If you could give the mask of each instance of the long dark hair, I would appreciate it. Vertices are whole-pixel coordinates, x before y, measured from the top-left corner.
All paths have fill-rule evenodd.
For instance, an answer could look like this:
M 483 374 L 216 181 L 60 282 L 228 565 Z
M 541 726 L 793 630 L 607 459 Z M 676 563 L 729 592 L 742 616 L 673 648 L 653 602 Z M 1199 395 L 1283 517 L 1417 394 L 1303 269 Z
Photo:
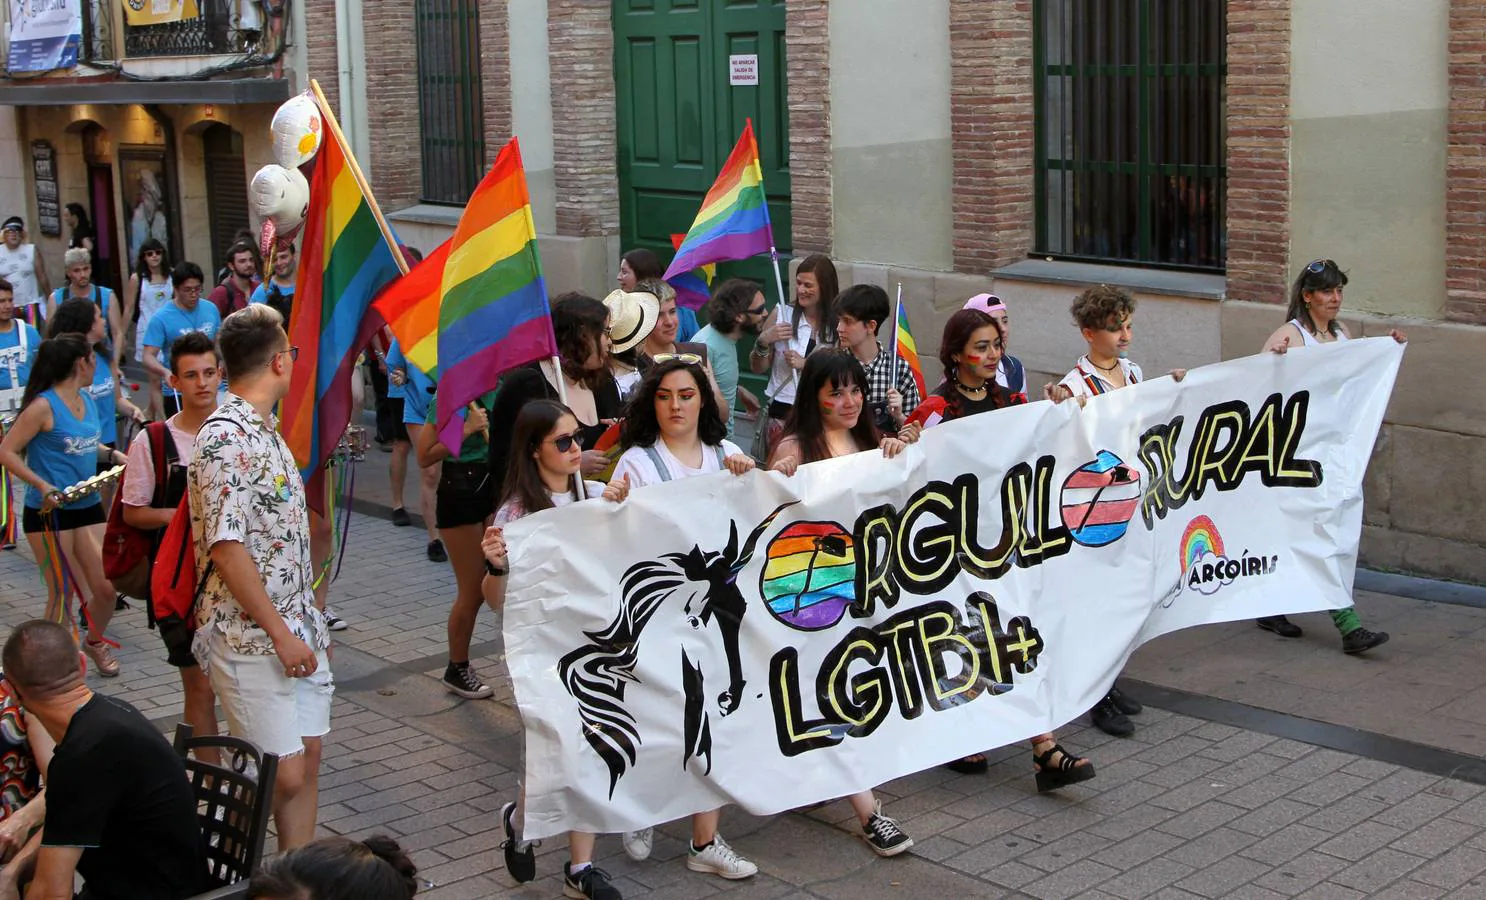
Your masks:
M 637 281 L 662 278 L 665 270 L 657 254 L 648 249 L 640 248 L 626 252 L 622 256 L 622 260 L 628 264 Z
M 727 430 L 717 399 L 701 366 L 672 358 L 651 366 L 628 404 L 621 427 L 621 443 L 624 448 L 654 446 L 661 434 L 655 410 L 655 398 L 661 382 L 668 374 L 684 370 L 692 377 L 698 390 L 701 403 L 697 424 L 698 436 L 703 444 L 709 446 L 719 445 L 726 438 Z
M 41 394 L 71 376 L 77 362 L 88 357 L 94 351 L 82 336 L 74 333 L 66 333 L 43 341 L 38 348 L 22 400 L 21 409 L 25 408 Z
M 362 841 L 337 836 L 321 838 L 264 862 L 249 884 L 246 896 L 252 900 L 295 900 L 306 897 L 316 900 L 407 900 L 417 893 L 417 867 L 394 839 L 385 835 L 374 835 Z
M 70 202 L 65 205 L 65 210 L 77 219 L 77 224 L 73 232 L 84 232 L 89 231 L 91 227 L 89 217 L 84 207 L 80 203 L 74 202 Z
M 524 515 L 553 507 L 549 489 L 543 481 L 538 463 L 534 456 L 541 444 L 565 415 L 576 417 L 568 407 L 555 400 L 530 400 L 521 409 L 514 424 L 505 480 L 498 503 L 497 508 L 513 500 L 520 506 Z
M 1348 284 L 1348 277 L 1332 259 L 1315 260 L 1303 269 L 1292 285 L 1286 320 L 1298 320 L 1310 334 L 1316 334 L 1316 327 L 1305 300 L 1305 294 L 1312 291 L 1329 290 Z M 1329 333 L 1336 336 L 1342 329 L 1337 319 L 1333 319 L 1328 326 Z M 1319 265 L 1320 271 L 1311 271 Z
M 818 299 L 817 303 L 819 327 L 813 332 L 817 345 L 833 345 L 837 343 L 837 314 L 834 307 L 839 291 L 839 277 L 831 259 L 823 254 L 813 254 L 806 257 L 796 269 L 796 274 L 805 273 L 814 275 L 817 283 Z M 805 314 L 797 300 L 792 317 L 792 334 L 798 336 L 800 322 Z
M 48 336 L 54 338 L 66 334 L 77 334 L 85 338 L 96 320 L 102 316 L 101 308 L 90 300 L 79 298 L 70 298 L 59 305 L 46 325 Z M 106 335 L 104 340 L 92 345 L 95 351 L 106 356 L 110 347 Z
M 862 411 L 850 433 L 859 450 L 868 450 L 878 446 L 881 436 L 865 402 L 868 386 L 867 377 L 861 363 L 848 351 L 830 349 L 809 354 L 801 374 L 795 402 L 785 423 L 782 437 L 794 437 L 800 446 L 804 462 L 813 462 L 829 458 L 831 454 L 826 439 L 819 403 L 819 391 L 828 385 L 839 389 L 855 385 L 861 389 L 864 395 Z
M 170 262 L 167 249 L 162 242 L 154 238 L 149 238 L 140 245 L 135 264 L 135 273 L 138 277 L 142 285 L 151 282 L 151 274 L 144 254 L 149 251 L 158 251 L 162 252 L 161 263 L 161 274 L 168 282 L 171 272 Z
M 1004 341 L 1004 332 L 998 320 L 981 310 L 971 308 L 956 311 L 945 324 L 938 356 L 944 370 L 944 379 L 947 385 L 944 395 L 946 402 L 946 419 L 955 419 L 965 414 L 962 404 L 963 397 L 958 389 L 958 365 L 954 359 L 955 355 L 963 355 L 966 346 L 977 331 L 988 326 L 994 327 L 999 341 Z M 995 407 L 999 408 L 1010 405 L 1010 395 L 993 380 L 987 382 L 986 387 Z
M 584 367 L 591 354 L 599 353 L 600 339 L 606 330 L 609 316 L 608 308 L 602 301 L 574 292 L 559 296 L 552 306 L 552 321 L 564 375 L 570 380 L 595 390 L 604 378 L 614 377 L 606 365 L 596 371 Z

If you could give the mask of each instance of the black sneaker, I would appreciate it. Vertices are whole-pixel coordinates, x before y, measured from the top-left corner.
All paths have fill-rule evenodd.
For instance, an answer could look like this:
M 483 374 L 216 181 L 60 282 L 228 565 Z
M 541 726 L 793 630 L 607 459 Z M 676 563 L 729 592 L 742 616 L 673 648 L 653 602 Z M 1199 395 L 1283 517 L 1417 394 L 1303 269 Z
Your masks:
M 1286 638 L 1300 638 L 1303 633 L 1301 628 L 1293 623 L 1284 615 L 1264 617 L 1255 620 L 1257 627 L 1269 631 Z
M 622 900 L 622 895 L 611 883 L 608 873 L 591 864 L 576 875 L 571 874 L 570 869 L 565 864 L 564 896 L 578 900 Z
M 481 681 L 473 668 L 468 663 L 456 664 L 451 661 L 447 666 L 442 682 L 449 691 L 467 699 L 484 699 L 493 696 L 493 689 Z
M 1119 711 L 1127 715 L 1137 715 L 1143 711 L 1143 705 L 1135 699 L 1125 694 L 1116 687 L 1112 687 L 1107 695 L 1107 697 Z
M 1096 727 L 1107 734 L 1118 737 L 1125 737 L 1134 733 L 1135 727 L 1126 714 L 1119 709 L 1107 694 L 1090 712 L 1091 720 Z
M 406 527 L 411 525 L 411 520 L 405 508 L 401 507 L 397 507 L 392 510 L 391 517 L 391 523 L 397 527 Z
M 1360 626 L 1343 636 L 1343 649 L 1346 654 L 1358 654 L 1377 647 L 1390 640 L 1387 632 L 1373 632 Z
M 344 631 L 349 627 L 348 623 L 337 615 L 332 608 L 327 605 L 323 612 L 327 627 L 331 631 Z
M 519 842 L 515 837 L 511 819 L 515 807 L 515 803 L 507 803 L 501 809 L 501 821 L 505 839 L 500 846 L 503 852 L 505 866 L 511 877 L 518 883 L 528 883 L 535 878 L 536 871 L 534 853 L 535 842 Z
M 441 540 L 436 539 L 428 543 L 427 550 L 427 558 L 431 561 L 437 563 L 447 562 L 448 558 L 447 553 Z
M 862 836 L 872 850 L 881 857 L 889 857 L 897 855 L 913 847 L 913 839 L 903 831 L 896 821 L 881 814 L 881 804 L 880 800 L 875 803 L 874 812 L 862 829 Z

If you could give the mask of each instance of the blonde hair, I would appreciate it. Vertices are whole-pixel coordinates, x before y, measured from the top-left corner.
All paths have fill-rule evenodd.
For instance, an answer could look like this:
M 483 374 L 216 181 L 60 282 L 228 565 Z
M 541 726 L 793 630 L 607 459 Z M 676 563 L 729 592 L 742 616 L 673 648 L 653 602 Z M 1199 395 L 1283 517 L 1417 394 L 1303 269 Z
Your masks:
M 663 304 L 668 300 L 674 300 L 676 296 L 676 291 L 669 283 L 657 278 L 646 278 L 637 282 L 635 290 L 653 294 Z
M 64 267 L 69 269 L 75 266 L 84 265 L 91 265 L 92 260 L 91 253 L 88 249 L 81 247 L 66 249 L 63 259 Z

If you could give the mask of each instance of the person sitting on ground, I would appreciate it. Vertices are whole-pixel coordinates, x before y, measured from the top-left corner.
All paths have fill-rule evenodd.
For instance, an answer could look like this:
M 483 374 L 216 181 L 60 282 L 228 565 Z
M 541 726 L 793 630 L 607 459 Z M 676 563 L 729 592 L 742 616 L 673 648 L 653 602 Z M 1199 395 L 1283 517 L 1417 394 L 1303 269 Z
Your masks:
M 205 888 L 207 867 L 194 794 L 181 757 L 150 721 L 125 701 L 92 692 L 84 681 L 83 658 L 68 629 L 56 623 L 33 619 L 16 627 L 3 647 L 3 671 L 27 711 L 37 719 L 57 745 L 47 772 L 47 809 L 29 897 L 57 900 L 73 897 L 74 877 L 81 875 L 85 883 L 78 900 L 173 900 L 192 896 Z
M 418 888 L 417 867 L 395 839 L 385 835 L 375 835 L 359 841 L 339 836 L 323 837 L 301 847 L 265 861 L 248 883 L 247 900 L 406 900 L 415 896 Z

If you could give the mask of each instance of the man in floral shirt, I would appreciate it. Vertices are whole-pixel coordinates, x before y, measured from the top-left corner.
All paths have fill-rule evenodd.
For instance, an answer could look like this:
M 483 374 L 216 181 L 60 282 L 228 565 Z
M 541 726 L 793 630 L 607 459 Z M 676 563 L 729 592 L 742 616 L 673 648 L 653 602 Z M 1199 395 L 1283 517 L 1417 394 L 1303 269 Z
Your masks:
M 329 641 L 324 615 L 314 604 L 308 513 L 302 480 L 272 410 L 288 391 L 297 349 L 290 346 L 279 314 L 267 305 L 252 305 L 229 316 L 217 331 L 220 350 L 228 375 L 228 394 L 198 433 L 189 468 L 188 484 L 198 573 L 202 585 L 193 649 L 222 705 L 231 734 L 251 740 L 263 750 L 281 755 L 273 805 L 281 851 L 303 845 L 314 839 L 322 738 L 328 731 L 333 685 L 327 652 Z

